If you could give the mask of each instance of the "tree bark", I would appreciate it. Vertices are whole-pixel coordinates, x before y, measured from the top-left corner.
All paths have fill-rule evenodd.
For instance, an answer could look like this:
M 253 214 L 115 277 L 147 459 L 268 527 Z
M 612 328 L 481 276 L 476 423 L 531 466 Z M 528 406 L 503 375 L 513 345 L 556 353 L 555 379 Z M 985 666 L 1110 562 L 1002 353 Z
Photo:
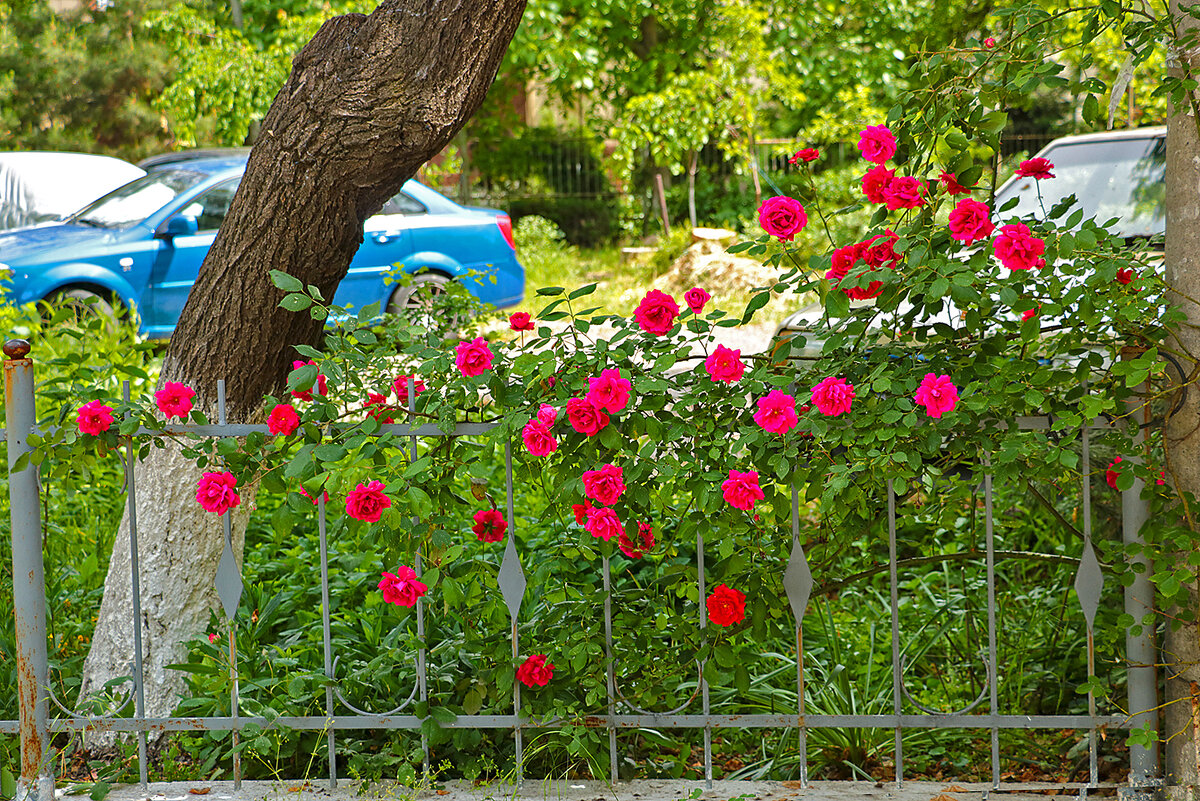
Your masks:
M 1186 297 L 1200 298 L 1200 138 L 1191 108 L 1172 108 L 1168 121 L 1166 179 L 1166 227 L 1165 276 L 1167 284 L 1180 292 L 1172 300 L 1187 313 L 1188 321 L 1175 333 L 1175 347 L 1191 357 L 1180 361 L 1184 375 L 1174 374 L 1176 382 L 1189 382 L 1200 364 L 1195 355 L 1200 355 L 1200 309 Z M 1200 631 L 1194 623 L 1180 628 L 1166 626 L 1164 653 L 1167 674 L 1163 734 L 1165 739 L 1165 771 L 1169 797 L 1183 799 L 1187 788 L 1200 784 L 1196 754 L 1196 732 L 1192 725 L 1191 692 L 1190 682 L 1200 681 Z M 1166 430 L 1168 462 L 1177 489 L 1200 496 L 1200 385 L 1193 383 L 1186 390 L 1183 406 L 1172 415 Z M 1182 38 L 1200 31 L 1200 22 L 1178 10 L 1178 0 L 1172 0 L 1171 10 Z M 1200 68 L 1200 55 L 1193 45 L 1176 51 L 1195 74 Z M 1194 584 L 1189 594 L 1188 604 L 1195 613 L 1200 603 Z M 1193 527 L 1199 522 L 1200 509 L 1192 508 L 1190 516 Z M 1178 619 L 1178 610 L 1169 610 L 1168 619 Z M 1178 77 L 1182 71 L 1176 66 L 1171 73 Z
M 216 380 L 225 379 L 228 421 L 244 423 L 260 413 L 263 395 L 282 391 L 298 344 L 319 346 L 324 326 L 306 313 L 287 312 L 277 306 L 283 295 L 270 282 L 270 269 L 286 271 L 332 297 L 362 240 L 362 223 L 452 139 L 483 101 L 524 10 L 525 0 L 384 0 L 371 15 L 351 14 L 328 20 L 294 59 L 292 72 L 267 113 L 235 199 L 202 267 L 168 349 L 161 379 L 182 382 L 197 390 L 196 405 L 215 419 Z M 137 485 L 148 715 L 169 714 L 183 682 L 163 666 L 186 659 L 183 641 L 201 635 L 215 601 L 213 579 L 223 543 L 219 523 L 194 501 L 197 471 L 171 452 L 153 455 L 140 467 Z M 127 518 L 118 537 L 83 684 L 89 690 L 125 673 L 132 656 Z M 246 518 L 242 515 L 234 532 L 239 559 Z

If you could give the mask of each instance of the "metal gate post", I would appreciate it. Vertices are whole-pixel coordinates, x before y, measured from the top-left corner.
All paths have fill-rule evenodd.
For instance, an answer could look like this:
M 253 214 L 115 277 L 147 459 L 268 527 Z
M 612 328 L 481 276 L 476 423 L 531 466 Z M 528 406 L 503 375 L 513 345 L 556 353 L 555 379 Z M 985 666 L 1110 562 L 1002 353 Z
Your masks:
M 45 593 L 37 467 L 26 465 L 20 472 L 12 470 L 20 456 L 29 451 L 28 438 L 33 431 L 36 417 L 32 360 L 26 358 L 31 346 L 23 340 L 10 340 L 4 344 L 4 371 L 11 530 L 20 728 L 21 771 L 15 801 L 54 801 L 54 783 L 48 721 L 48 668 Z

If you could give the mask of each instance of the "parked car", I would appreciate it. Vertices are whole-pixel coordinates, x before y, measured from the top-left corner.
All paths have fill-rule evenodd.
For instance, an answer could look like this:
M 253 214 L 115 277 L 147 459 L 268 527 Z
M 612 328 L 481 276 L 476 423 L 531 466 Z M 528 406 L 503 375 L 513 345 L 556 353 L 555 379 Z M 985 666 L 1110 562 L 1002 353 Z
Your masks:
M 80 299 L 97 296 L 101 304 L 118 303 L 137 310 L 141 332 L 152 338 L 170 337 L 203 261 L 230 206 L 247 161 L 244 152 L 224 156 L 188 159 L 155 165 L 144 176 L 113 191 L 58 224 L 0 234 L 0 268 L 10 273 L 3 288 L 11 302 L 19 304 L 65 296 Z M 364 224 L 364 239 L 334 297 L 335 304 L 360 308 L 377 301 L 390 312 L 417 304 L 422 296 L 439 292 L 452 280 L 460 281 L 482 301 L 502 308 L 522 301 L 524 290 L 524 271 L 516 256 L 510 218 L 501 211 L 461 206 L 412 179 Z M 407 287 L 385 281 L 385 274 L 400 266 L 406 272 L 421 271 Z
M 29 152 L 0 152 L 0 231 L 62 219 L 116 188 L 145 174 L 145 170 L 120 159 L 82 153 L 33 151 Z
M 1145 239 L 1160 250 L 1165 229 L 1165 189 L 1166 127 L 1159 126 L 1064 137 L 1053 141 L 1035 155 L 1052 161 L 1054 178 L 1040 181 L 1041 199 L 1034 179 L 1013 176 L 1000 186 L 996 193 L 994 209 L 1000 210 L 1015 198 L 1015 206 L 997 214 L 995 222 L 1017 216 L 1044 219 L 1044 214 L 1065 198 L 1075 195 L 1071 211 L 1082 209 L 1082 219 L 1117 220 L 1113 231 L 1131 243 Z M 824 311 L 819 302 L 803 307 L 785 318 L 777 330 L 776 336 L 804 335 L 807 342 L 800 358 L 819 357 L 824 341 Z M 857 301 L 851 305 L 869 305 L 874 301 Z M 907 303 L 902 303 L 901 312 L 911 308 Z

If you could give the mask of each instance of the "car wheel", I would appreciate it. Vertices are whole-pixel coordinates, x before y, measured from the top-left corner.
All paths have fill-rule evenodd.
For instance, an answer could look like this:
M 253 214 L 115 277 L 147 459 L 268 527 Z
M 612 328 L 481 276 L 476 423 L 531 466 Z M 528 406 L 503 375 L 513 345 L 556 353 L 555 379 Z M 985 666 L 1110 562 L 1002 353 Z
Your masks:
M 69 287 L 54 292 L 44 301 L 51 307 L 66 307 L 72 311 L 75 323 L 81 325 L 86 324 L 89 320 L 99 318 L 103 320 L 111 327 L 115 327 L 117 323 L 117 311 L 111 295 L 82 287 Z
M 390 297 L 386 310 L 387 313 L 401 316 L 411 322 L 435 331 L 443 331 L 456 327 L 457 320 L 444 318 L 439 322 L 434 315 L 446 313 L 437 309 L 437 300 L 446 294 L 451 278 L 440 273 L 426 272 L 414 276 L 409 284 L 397 287 Z

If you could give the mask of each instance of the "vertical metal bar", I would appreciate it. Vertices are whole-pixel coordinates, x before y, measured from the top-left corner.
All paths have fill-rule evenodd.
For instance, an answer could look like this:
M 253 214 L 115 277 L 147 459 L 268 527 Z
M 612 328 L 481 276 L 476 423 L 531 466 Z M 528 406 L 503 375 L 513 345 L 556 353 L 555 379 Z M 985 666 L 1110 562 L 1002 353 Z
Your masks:
M 1157 710 L 1158 705 L 1156 651 L 1153 622 L 1146 626 L 1143 620 L 1154 615 L 1155 588 L 1150 580 L 1151 564 L 1146 554 L 1141 529 L 1148 517 L 1148 504 L 1141 496 L 1144 482 L 1136 477 L 1132 486 L 1121 494 L 1122 514 L 1122 535 L 1127 554 L 1132 551 L 1131 567 L 1143 566 L 1134 570 L 1132 583 L 1124 588 L 1124 611 L 1133 618 L 1134 624 L 1126 633 L 1127 684 L 1130 724 L 1133 728 L 1157 730 Z M 1134 787 L 1149 787 L 1160 775 L 1159 754 L 1155 744 L 1148 747 L 1130 744 L 1130 784 Z M 1145 401 L 1148 386 L 1141 384 L 1135 396 L 1126 403 L 1132 421 L 1139 422 L 1137 412 L 1142 410 L 1142 422 L 1149 424 L 1149 404 Z M 1123 349 L 1122 360 L 1136 358 L 1141 352 L 1135 349 Z M 1125 457 L 1133 464 L 1142 463 L 1141 453 L 1134 453 Z M 1136 439 L 1144 445 L 1148 431 L 1143 424 Z
M 984 488 L 985 494 L 986 573 L 988 601 L 988 648 L 990 669 L 989 678 L 990 709 L 993 715 L 999 715 L 998 700 L 998 660 L 997 637 L 995 566 L 993 512 L 993 489 L 989 463 L 985 462 Z M 1001 772 L 998 727 L 992 727 L 991 732 L 991 749 L 993 780 L 993 787 L 999 787 Z
M 1091 482 L 1090 440 L 1089 423 L 1085 422 L 1081 429 L 1082 522 L 1084 543 L 1082 548 L 1085 554 L 1091 547 L 1092 535 L 1091 502 L 1090 486 Z M 1095 724 L 1095 717 L 1097 712 L 1095 694 L 1089 685 L 1088 698 L 1088 709 L 1093 721 L 1089 734 L 1089 781 L 1093 786 L 1099 783 L 1098 768 L 1098 730 Z M 1089 680 L 1095 676 L 1095 650 L 1093 621 L 1089 619 L 1087 623 L 1087 667 Z
M 515 537 L 515 528 L 513 474 L 511 440 L 505 440 L 506 491 L 506 506 L 509 538 Z M 514 715 L 519 719 L 514 732 L 517 787 L 521 787 L 523 783 L 523 732 L 520 723 L 520 682 L 514 679 Z M 511 630 L 513 659 L 515 663 L 519 656 L 518 619 L 513 614 Z
M 702 666 L 700 681 L 702 701 L 702 712 L 705 718 L 704 737 L 704 765 L 706 788 L 712 789 L 712 749 L 711 745 L 712 735 L 709 685 L 704 675 L 704 666 Z M 703 533 L 697 532 L 697 564 L 698 578 L 700 627 L 702 631 L 707 627 L 705 564 L 704 543 Z
M 323 646 L 324 670 L 328 681 L 325 694 L 326 700 L 327 752 L 329 766 L 329 787 L 336 790 L 337 780 L 335 730 L 333 726 L 334 709 L 331 628 L 331 619 L 326 511 L 325 497 L 326 493 L 322 489 L 317 496 L 320 565 L 322 600 Z
M 125 476 L 129 524 L 132 621 L 132 630 L 134 646 L 134 668 L 135 718 L 139 724 L 137 735 L 138 745 L 139 779 L 143 789 L 148 788 L 147 735 L 145 728 L 144 657 L 141 623 L 140 578 L 136 507 L 135 468 L 138 448 L 133 437 L 128 437 L 126 446 Z M 128 404 L 131 398 L 129 381 L 124 381 L 122 385 L 122 399 Z
M 616 707 L 615 702 L 615 666 L 613 658 L 612 610 L 610 559 L 606 554 L 602 559 L 603 583 L 605 596 L 604 605 L 605 647 L 607 668 L 606 676 L 608 700 L 609 730 L 610 782 L 617 782 L 617 742 L 615 724 Z
M 807 738 L 805 688 L 803 649 L 803 622 L 799 619 L 796 626 L 796 650 L 798 713 L 798 745 L 800 761 L 800 789 L 808 789 Z M 791 518 L 793 541 L 799 542 L 799 496 L 798 487 L 792 486 L 792 501 Z
M 896 786 L 903 787 L 903 753 L 902 728 L 898 720 L 902 710 L 900 633 L 898 605 L 899 601 L 897 541 L 896 528 L 896 505 L 893 479 L 887 479 L 888 506 L 889 561 L 892 651 L 893 711 L 897 718 L 894 735 Z
M 418 689 L 420 701 L 424 704 L 428 702 L 427 655 L 425 632 L 424 599 L 418 598 L 416 611 L 419 646 L 417 655 L 418 665 Z M 416 391 L 414 374 L 407 377 L 407 401 L 409 414 L 408 421 L 410 426 L 414 420 Z M 428 780 L 431 769 L 429 740 L 427 734 L 422 729 L 421 736 L 424 775 Z M 419 580 L 423 574 L 423 563 L 421 547 L 418 546 L 415 553 L 415 571 Z M 410 439 L 409 451 L 410 463 L 417 459 L 417 438 L 414 434 Z
M 239 707 L 239 679 L 238 675 L 235 624 L 234 616 L 230 615 L 227 621 L 229 628 L 229 665 L 231 684 L 231 716 L 235 722 L 232 731 L 233 756 L 232 765 L 235 790 L 241 788 L 241 769 Z M 217 379 L 217 400 L 218 426 L 227 426 L 226 388 L 224 379 Z M 225 548 L 232 551 L 231 536 L 231 521 L 230 514 L 227 510 L 222 516 Z
M 49 681 L 46 624 L 46 608 L 38 477 L 38 469 L 30 464 L 16 472 L 14 467 L 21 456 L 31 450 L 28 441 L 36 421 L 32 359 L 26 358 L 31 348 L 24 340 L 9 340 L 4 345 L 4 379 L 13 573 L 13 594 L 15 621 L 21 765 L 15 801 L 55 801 L 54 778 L 51 768 L 48 699 Z

